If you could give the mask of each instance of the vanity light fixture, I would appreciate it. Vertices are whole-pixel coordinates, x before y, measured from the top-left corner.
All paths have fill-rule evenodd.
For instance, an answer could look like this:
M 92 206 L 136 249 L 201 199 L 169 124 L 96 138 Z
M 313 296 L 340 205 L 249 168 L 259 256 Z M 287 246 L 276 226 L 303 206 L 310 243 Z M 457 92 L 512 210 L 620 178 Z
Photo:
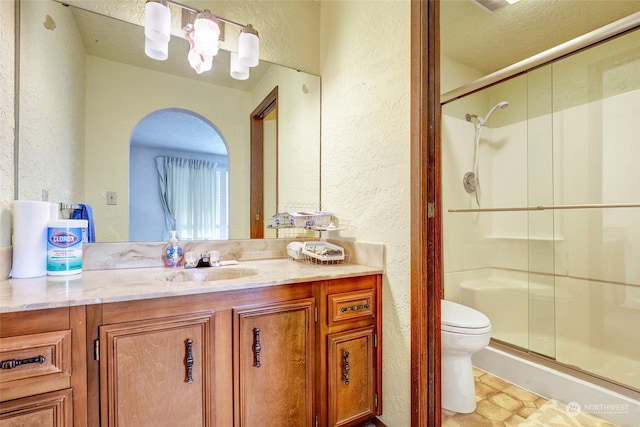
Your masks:
M 242 64 L 238 57 L 238 53 L 234 52 L 230 52 L 230 73 L 231 77 L 237 80 L 248 80 L 250 72 L 248 67 Z
M 474 3 L 489 12 L 492 12 L 496 10 L 513 4 L 518 2 L 520 0 L 472 0 Z
M 220 29 L 216 18 L 207 10 L 197 14 L 193 24 L 188 24 L 185 30 L 187 39 L 190 45 L 190 49 L 188 55 L 188 61 L 191 66 L 198 74 L 208 71 L 212 68 L 213 57 L 218 54 L 219 46 Z
M 258 65 L 259 59 L 259 39 L 257 31 L 253 28 L 251 24 L 249 24 L 243 28 L 239 36 L 238 45 L 238 59 L 243 66 L 250 67 L 254 67 Z
M 213 58 L 218 54 L 221 32 L 221 23 L 231 24 L 240 28 L 237 54 L 232 52 L 230 71 L 231 76 L 236 79 L 243 80 L 249 78 L 249 68 L 257 66 L 259 62 L 259 40 L 258 33 L 251 24 L 244 25 L 212 14 L 209 10 L 199 10 L 179 3 L 172 0 L 147 0 L 145 7 L 145 54 L 155 60 L 165 60 L 168 56 L 168 45 L 170 34 L 171 19 L 169 3 L 195 15 L 194 21 L 185 24 L 184 28 L 190 48 L 187 57 L 190 66 L 199 74 L 208 71 L 212 68 Z
M 169 8 L 166 0 L 149 0 L 145 5 L 145 53 L 150 57 L 157 60 L 166 60 L 168 56 L 168 45 L 170 38 L 170 33 L 171 17 Z
M 157 60 L 166 60 L 168 57 L 168 42 L 160 42 L 154 41 L 148 38 L 145 38 L 145 53 L 151 58 Z

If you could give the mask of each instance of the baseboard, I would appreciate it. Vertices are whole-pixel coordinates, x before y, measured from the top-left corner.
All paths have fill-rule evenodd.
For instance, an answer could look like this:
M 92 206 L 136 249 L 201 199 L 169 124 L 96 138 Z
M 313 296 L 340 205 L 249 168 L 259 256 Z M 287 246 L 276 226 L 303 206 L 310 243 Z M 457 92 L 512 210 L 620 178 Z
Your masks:
M 369 427 L 373 426 L 378 427 L 388 427 L 382 422 L 374 417 L 374 418 L 358 424 L 354 427 Z
M 371 423 L 375 425 L 377 427 L 388 427 L 385 424 L 376 418 L 373 418 L 371 421 Z

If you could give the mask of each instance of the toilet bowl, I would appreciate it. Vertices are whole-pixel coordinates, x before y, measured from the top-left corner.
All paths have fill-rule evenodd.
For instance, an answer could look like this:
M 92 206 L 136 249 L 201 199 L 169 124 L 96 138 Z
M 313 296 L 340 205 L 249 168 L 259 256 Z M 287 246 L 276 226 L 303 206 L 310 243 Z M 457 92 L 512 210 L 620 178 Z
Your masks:
M 482 313 L 474 309 L 451 301 L 441 300 L 441 374 L 442 408 L 459 413 L 470 413 L 476 410 L 475 388 L 471 355 L 487 346 L 490 340 L 491 332 L 490 320 Z

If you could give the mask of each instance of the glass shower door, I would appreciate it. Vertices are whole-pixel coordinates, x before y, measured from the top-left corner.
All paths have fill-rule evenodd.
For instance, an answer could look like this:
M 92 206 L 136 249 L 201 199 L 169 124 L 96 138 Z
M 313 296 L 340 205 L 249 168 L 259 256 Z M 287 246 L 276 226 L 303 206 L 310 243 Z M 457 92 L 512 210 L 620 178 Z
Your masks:
M 561 239 L 554 227 L 554 210 L 528 210 L 528 314 L 528 351 L 555 358 L 555 299 L 556 295 L 555 280 L 555 254 L 556 245 Z M 552 71 L 550 65 L 527 72 L 527 203 L 527 207 L 550 206 L 554 205 L 554 176 L 552 94 Z
M 552 66 L 554 169 L 555 204 L 582 207 L 555 212 L 556 221 L 562 222 L 561 231 L 566 240 L 565 247 L 558 251 L 563 262 L 556 265 L 556 361 L 579 368 L 605 379 L 640 389 L 640 273 L 640 146 L 638 129 L 640 119 L 640 31 L 635 31 L 556 62 Z

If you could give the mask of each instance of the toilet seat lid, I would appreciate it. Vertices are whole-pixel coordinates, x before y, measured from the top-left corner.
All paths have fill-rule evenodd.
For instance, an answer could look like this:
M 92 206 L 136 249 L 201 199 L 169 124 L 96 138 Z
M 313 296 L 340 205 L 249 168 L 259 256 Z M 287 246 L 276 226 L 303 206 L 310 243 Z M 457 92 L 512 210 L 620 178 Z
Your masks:
M 491 326 L 489 318 L 482 313 L 474 309 L 451 301 L 441 300 L 441 324 L 442 330 L 448 330 L 453 332 L 458 331 L 469 333 L 480 333 L 480 330 L 485 330 Z

